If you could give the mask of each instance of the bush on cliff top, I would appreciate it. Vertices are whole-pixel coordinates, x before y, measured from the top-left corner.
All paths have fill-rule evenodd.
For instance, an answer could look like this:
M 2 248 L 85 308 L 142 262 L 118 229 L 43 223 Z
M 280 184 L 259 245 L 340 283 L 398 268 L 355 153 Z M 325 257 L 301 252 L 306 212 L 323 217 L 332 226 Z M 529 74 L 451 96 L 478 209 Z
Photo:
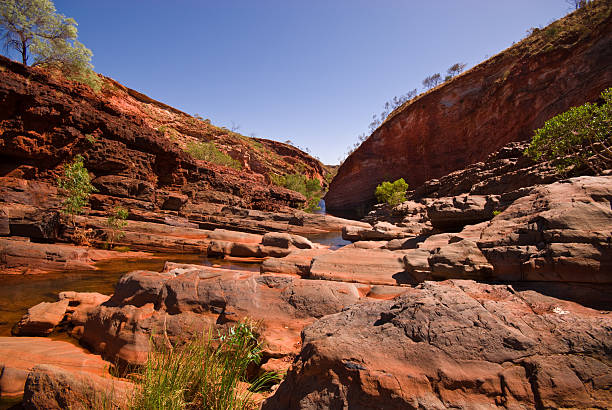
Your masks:
M 48 0 L 0 0 L 0 28 L 6 50 L 12 49 L 18 52 L 24 65 L 42 66 L 60 71 L 70 80 L 88 84 L 97 92 L 101 87 L 101 80 L 93 70 L 91 63 L 92 52 L 77 40 L 77 24 L 75 20 L 58 13 L 52 1 Z
M 408 184 L 403 180 L 405 179 L 401 178 L 392 183 L 388 181 L 384 181 L 376 187 L 375 194 L 376 198 L 379 203 L 386 203 L 391 206 L 396 206 L 407 200 L 406 199 L 405 195 L 408 188 Z
M 612 88 L 609 88 L 600 94 L 603 101 L 601 105 L 589 103 L 571 109 L 548 120 L 541 129 L 536 130 L 532 142 L 524 153 L 535 161 L 554 161 L 559 172 L 567 172 L 571 167 L 586 166 L 597 174 L 612 166 Z

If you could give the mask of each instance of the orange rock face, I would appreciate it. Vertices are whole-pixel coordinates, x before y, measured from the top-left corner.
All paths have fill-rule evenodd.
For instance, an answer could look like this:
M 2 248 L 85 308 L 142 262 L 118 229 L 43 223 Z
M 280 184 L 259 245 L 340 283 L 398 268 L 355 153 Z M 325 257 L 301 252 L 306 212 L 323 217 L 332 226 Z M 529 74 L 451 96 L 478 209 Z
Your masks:
M 64 165 L 80 154 L 99 193 L 91 200 L 111 207 L 113 201 L 121 201 L 122 206 L 147 210 L 179 210 L 204 203 L 213 203 L 275 211 L 301 205 L 305 200 L 302 195 L 270 183 L 269 174 L 291 174 L 300 172 L 323 181 L 327 171 L 319 161 L 298 149 L 283 143 L 262 139 L 252 139 L 213 125 L 207 120 L 189 115 L 127 88 L 105 77 L 102 88 L 98 93 L 84 85 L 72 82 L 44 69 L 27 67 L 0 56 L 0 177 L 11 177 L 54 183 Z M 241 170 L 194 158 L 189 149 L 202 143 L 213 143 L 217 149 L 232 157 Z
M 342 215 L 360 216 L 375 202 L 374 191 L 378 184 L 386 180 L 391 181 L 403 177 L 413 189 L 431 178 L 437 178 L 481 160 L 507 143 L 531 138 L 534 130 L 542 126 L 545 121 L 573 106 L 596 100 L 603 89 L 612 85 L 612 20 L 609 15 L 612 8 L 609 2 L 600 2 L 591 8 L 577 12 L 532 35 L 519 43 L 468 71 L 398 108 L 341 166 L 325 198 L 327 211 Z

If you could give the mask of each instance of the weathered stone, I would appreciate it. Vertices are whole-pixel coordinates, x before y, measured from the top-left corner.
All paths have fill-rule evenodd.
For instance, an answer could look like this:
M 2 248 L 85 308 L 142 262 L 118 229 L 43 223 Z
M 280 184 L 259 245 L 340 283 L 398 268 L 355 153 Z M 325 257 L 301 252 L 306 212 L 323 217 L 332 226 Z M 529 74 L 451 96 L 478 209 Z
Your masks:
M 81 270 L 96 270 L 94 263 L 101 260 L 116 258 L 150 257 L 152 255 L 141 252 L 119 252 L 62 244 L 55 244 L 37 243 L 26 241 L 0 238 L 0 269 L 5 273 L 22 273 L 25 268 L 28 272 Z
M 355 284 L 301 279 L 286 275 L 260 275 L 256 273 L 207 267 L 181 266 L 168 265 L 169 271 L 155 276 L 149 272 L 133 272 L 120 279 L 114 296 L 88 315 L 81 342 L 110 359 L 125 363 L 141 363 L 146 359 L 150 346 L 150 338 L 168 338 L 173 343 L 187 340 L 204 328 L 229 325 L 248 317 L 260 324 L 259 330 L 266 347 L 266 356 L 277 357 L 295 353 L 299 343 L 299 335 L 304 326 L 323 316 L 337 312 L 354 303 L 361 301 L 368 291 Z M 147 289 L 145 298 L 142 289 Z
M 60 410 L 64 409 L 85 410 L 104 408 L 128 408 L 134 389 L 134 385 L 128 381 L 86 373 L 73 369 L 68 369 L 45 364 L 34 367 L 29 373 L 25 385 L 23 403 L 24 409 L 39 409 Z
M 162 204 L 161 209 L 171 210 L 178 211 L 183 207 L 188 200 L 188 198 L 186 195 L 180 194 L 173 192 L 169 192 L 165 197 Z
M 264 235 L 261 242 L 264 246 L 268 246 L 281 248 L 285 248 L 294 247 L 302 249 L 311 249 L 315 246 L 309 240 L 303 237 L 296 235 L 285 233 L 272 232 Z
M 493 266 L 489 263 L 475 243 L 467 239 L 463 239 L 458 241 L 452 242 L 445 246 L 439 248 L 432 253 L 428 260 L 431 270 L 433 278 L 438 279 L 458 278 L 459 279 L 476 279 L 485 280 L 491 278 L 493 271 Z
M 612 366 L 607 354 L 612 346 L 612 320 L 606 312 L 601 313 L 578 305 L 531 292 L 516 292 L 504 285 L 495 286 L 455 280 L 439 283 L 428 282 L 392 300 L 359 304 L 334 315 L 326 316 L 304 330 L 302 351 L 273 397 L 264 402 L 263 409 L 380 408 L 390 409 L 447 408 L 604 408 L 612 399 Z
M 580 177 L 534 188 L 530 194 L 518 199 L 483 228 L 478 245 L 484 255 L 493 266 L 496 277 L 507 280 L 612 283 L 612 249 L 609 243 L 611 237 L 612 213 L 610 206 L 612 199 L 612 176 Z
M 20 336 L 45 336 L 51 333 L 57 325 L 61 322 L 64 317 L 69 304 L 69 300 L 62 300 L 52 303 L 46 302 L 42 302 L 28 309 L 28 311 L 12 329 L 12 334 Z
M 403 255 L 382 249 L 341 248 L 341 249 L 314 258 L 310 270 L 310 277 L 317 279 L 322 279 L 334 281 L 353 282 L 368 284 L 388 285 L 407 284 L 414 282 L 412 277 L 404 271 Z
M 51 211 L 41 210 L 39 206 L 11 203 L 9 204 L 0 204 L 0 233 L 3 235 L 8 235 L 26 237 L 38 240 L 42 240 L 49 241 L 57 239 L 60 227 L 60 219 L 58 211 Z
M 79 371 L 100 375 L 107 374 L 110 363 L 103 360 L 98 356 L 89 353 L 73 344 L 66 342 L 34 337 L 0 337 L 0 397 L 18 396 L 22 394 L 28 372 L 36 365 L 45 364 L 61 367 L 68 370 Z
M 427 208 L 427 215 L 434 228 L 449 230 L 455 230 L 459 228 L 489 220 L 494 216 L 493 213 L 499 203 L 499 196 L 494 196 L 462 195 L 462 196 L 447 198 L 441 198 L 432 202 Z
M 293 274 L 305 277 L 310 274 L 310 268 L 313 258 L 330 252 L 328 249 L 305 249 L 292 251 L 289 255 L 279 258 L 266 258 L 261 265 L 260 271 L 262 274 L 269 273 Z

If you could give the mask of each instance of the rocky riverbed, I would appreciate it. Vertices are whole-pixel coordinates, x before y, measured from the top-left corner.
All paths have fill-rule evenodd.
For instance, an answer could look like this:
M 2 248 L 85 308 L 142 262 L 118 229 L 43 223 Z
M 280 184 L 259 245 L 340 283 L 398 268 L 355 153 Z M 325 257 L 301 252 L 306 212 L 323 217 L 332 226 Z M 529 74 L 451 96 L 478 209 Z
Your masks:
M 301 409 L 357 407 L 364 408 L 580 407 L 602 408 L 612 401 L 612 329 L 612 175 L 582 176 L 564 179 L 545 166 L 521 158 L 522 147 L 510 144 L 484 162 L 448 177 L 454 182 L 430 181 L 397 208 L 377 207 L 362 223 L 324 215 L 288 214 L 227 208 L 223 214 L 228 229 L 243 224 L 269 228 L 264 234 L 218 228 L 206 229 L 186 218 L 176 225 L 179 215 L 152 215 L 146 220 L 130 220 L 122 244 L 146 253 L 157 249 L 183 253 L 183 258 L 145 254 L 144 265 L 128 268 L 129 258 L 118 260 L 115 288 L 62 289 L 58 295 L 46 295 L 12 326 L 15 337 L 0 338 L 3 396 L 17 395 L 25 386 L 25 401 L 31 405 L 83 397 L 83 388 L 105 390 L 113 379 L 102 371 L 103 364 L 140 365 L 146 359 L 152 337 L 177 345 L 206 328 L 224 329 L 247 317 L 259 323 L 259 333 L 265 345 L 261 370 L 287 371 L 286 377 L 262 405 L 270 409 Z M 96 262 L 97 249 L 9 237 L 2 239 L 4 268 L 13 273 L 27 266 L 37 266 L 37 275 L 11 275 L 27 282 L 53 271 L 63 275 L 86 266 L 93 274 L 107 262 Z M 5 204 L 7 227 L 19 226 L 20 232 L 44 232 L 44 222 L 34 214 L 12 214 L 18 203 Z M 94 230 L 103 228 L 97 216 L 80 217 L 77 224 Z M 30 356 L 33 346 L 55 352 L 48 360 Z M 83 364 L 82 355 L 97 363 L 95 372 L 71 364 L 73 359 Z M 89 352 L 62 344 L 57 335 L 71 338 Z M 510 167 L 518 178 L 506 180 Z M 61 384 L 63 393 L 49 394 Z M 117 380 L 119 390 L 130 387 Z

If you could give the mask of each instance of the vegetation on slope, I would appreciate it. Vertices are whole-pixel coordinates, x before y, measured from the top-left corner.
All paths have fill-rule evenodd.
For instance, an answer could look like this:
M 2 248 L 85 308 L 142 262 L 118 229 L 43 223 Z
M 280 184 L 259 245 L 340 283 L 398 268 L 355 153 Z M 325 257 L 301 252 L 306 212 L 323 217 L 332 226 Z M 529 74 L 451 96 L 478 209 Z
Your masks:
M 523 61 L 530 57 L 566 48 L 570 48 L 577 43 L 582 41 L 592 33 L 593 28 L 598 26 L 612 14 L 612 3 L 608 0 L 595 0 L 591 1 L 577 0 L 572 3 L 577 10 L 567 16 L 552 23 L 545 27 L 533 27 L 527 31 L 527 37 L 505 50 L 483 62 L 469 71 L 480 70 L 505 59 L 511 58 L 517 61 Z M 429 76 L 423 80 L 424 91 L 418 95 L 417 89 L 411 90 L 406 94 L 393 99 L 385 104 L 385 108 L 379 117 L 373 115 L 373 120 L 369 127 L 369 134 L 358 135 L 358 140 L 348 149 L 343 158 L 339 158 L 341 163 L 351 154 L 379 127 L 391 119 L 434 89 L 451 81 L 463 71 L 465 64 L 457 63 L 448 68 L 445 79 L 438 73 Z M 497 79 L 498 84 L 505 82 L 510 74 L 510 69 Z
M 560 172 L 567 172 L 571 167 L 586 166 L 595 173 L 600 173 L 612 165 L 612 87 L 601 93 L 603 104 L 586 103 L 581 106 L 575 107 L 548 120 L 541 129 L 536 130 L 532 141 L 525 154 L 537 161 L 553 161 Z

